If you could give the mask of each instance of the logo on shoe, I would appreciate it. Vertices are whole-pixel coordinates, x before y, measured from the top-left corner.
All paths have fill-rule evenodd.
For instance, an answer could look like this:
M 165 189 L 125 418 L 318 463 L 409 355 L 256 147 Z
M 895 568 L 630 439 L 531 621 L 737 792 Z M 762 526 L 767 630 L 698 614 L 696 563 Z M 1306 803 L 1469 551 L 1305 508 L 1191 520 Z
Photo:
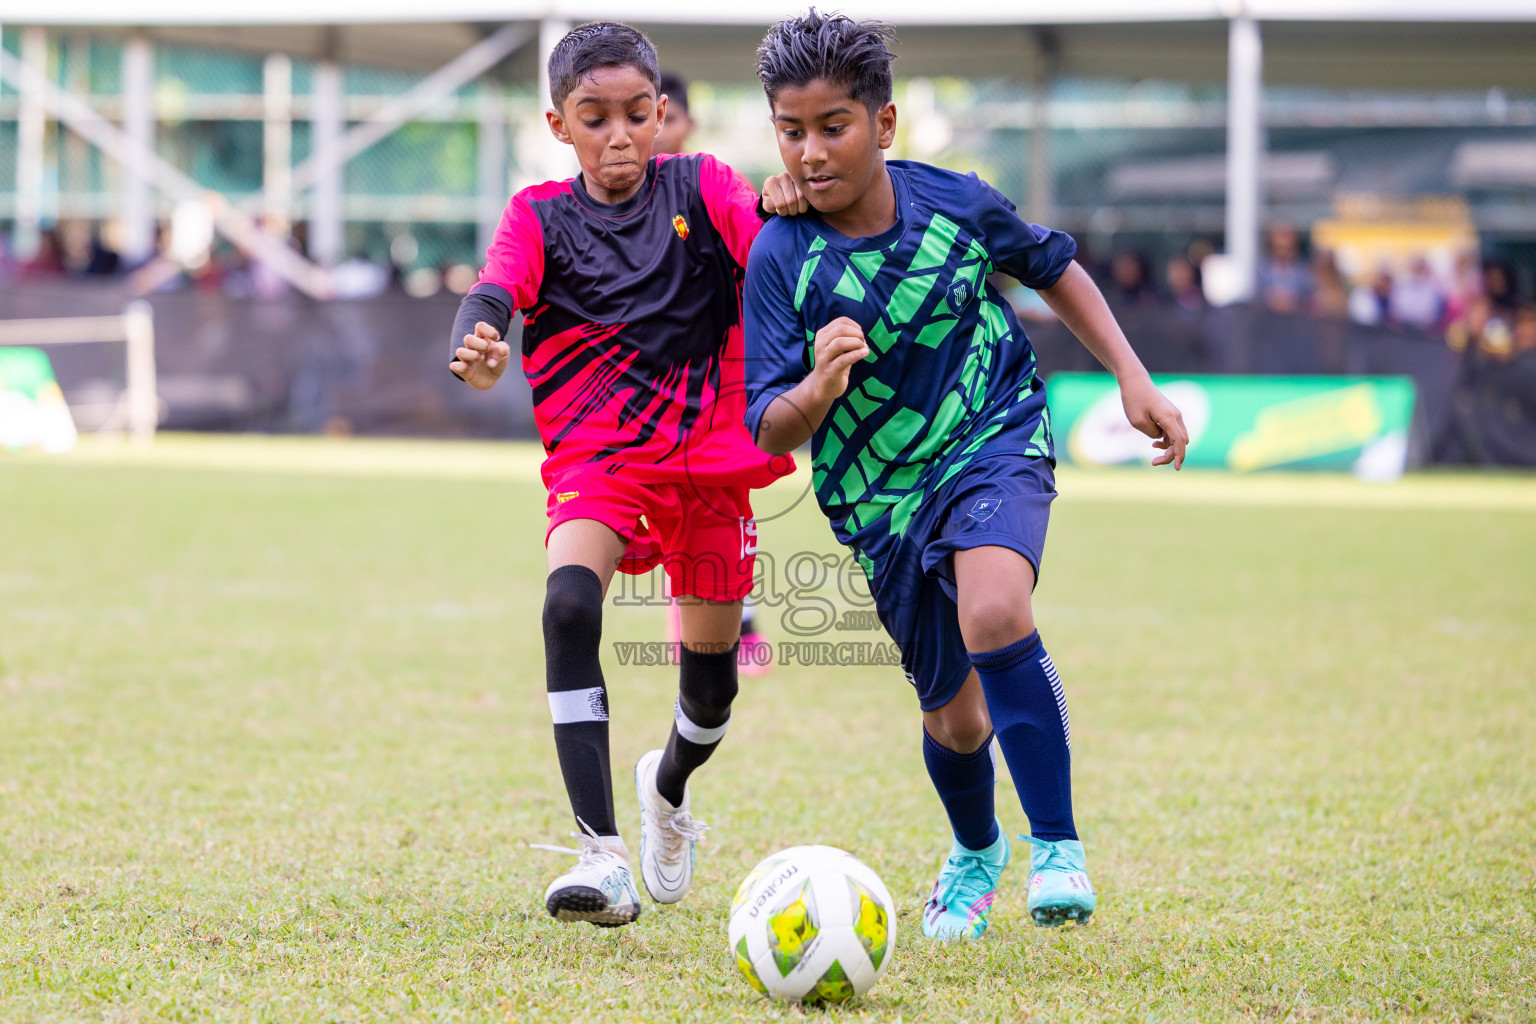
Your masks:
M 975 925 L 979 918 L 981 922 L 985 923 L 995 896 L 995 891 L 984 894 L 970 908 L 967 919 L 968 924 Z
M 625 873 L 615 872 L 605 876 L 601 884 L 601 889 L 611 906 L 624 902 L 623 898 L 633 891 L 633 887 Z M 633 896 L 633 901 L 638 901 L 638 895 Z

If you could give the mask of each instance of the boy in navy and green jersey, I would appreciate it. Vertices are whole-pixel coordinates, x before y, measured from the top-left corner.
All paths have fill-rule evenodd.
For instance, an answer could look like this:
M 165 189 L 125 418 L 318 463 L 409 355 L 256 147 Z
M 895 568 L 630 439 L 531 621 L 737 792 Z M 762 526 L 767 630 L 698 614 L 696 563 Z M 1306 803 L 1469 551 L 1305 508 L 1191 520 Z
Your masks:
M 897 643 L 924 715 L 924 759 L 951 823 L 955 839 L 924 912 L 923 933 L 934 938 L 978 938 L 984 931 L 998 880 L 1011 852 L 994 814 L 991 740 L 995 731 L 1031 825 L 1030 913 L 1042 925 L 1087 920 L 1096 907 L 1072 813 L 1068 717 L 1060 678 L 1034 627 L 1031 606 L 1054 488 L 1054 458 L 1045 392 L 1028 338 L 987 277 L 997 269 L 1036 289 L 1119 381 L 1128 418 L 1164 451 L 1154 462 L 1181 464 L 1187 439 L 1179 413 L 1153 386 L 1091 281 L 1073 259 L 1077 247 L 1068 235 L 1023 222 L 1007 200 L 979 178 L 908 161 L 883 161 L 896 127 L 886 26 L 813 13 L 774 25 L 758 50 L 758 69 L 771 105 L 781 156 L 813 208 L 809 214 L 766 224 L 751 252 L 744 295 L 748 427 L 761 447 L 779 453 L 812 441 L 815 492 L 839 539 L 853 550 L 869 578 L 879 617 Z

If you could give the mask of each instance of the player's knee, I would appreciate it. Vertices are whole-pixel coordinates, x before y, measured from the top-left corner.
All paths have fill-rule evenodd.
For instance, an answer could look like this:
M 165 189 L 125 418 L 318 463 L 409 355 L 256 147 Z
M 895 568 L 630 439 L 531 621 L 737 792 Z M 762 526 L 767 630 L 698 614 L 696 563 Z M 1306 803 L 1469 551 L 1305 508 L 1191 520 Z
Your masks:
M 946 748 L 960 754 L 969 754 L 981 748 L 992 735 L 992 726 L 984 708 L 957 707 L 952 704 L 925 716 L 925 727 L 934 740 Z
M 568 565 L 555 569 L 548 577 L 542 620 L 545 636 L 590 640 L 595 644 L 600 640 L 602 613 L 602 586 L 596 573 L 584 566 Z
M 1027 600 L 1021 601 L 1006 593 L 990 593 L 978 595 L 968 595 L 960 614 L 962 633 L 969 649 L 973 651 L 997 650 L 1030 634 L 1034 629 L 1032 614 Z

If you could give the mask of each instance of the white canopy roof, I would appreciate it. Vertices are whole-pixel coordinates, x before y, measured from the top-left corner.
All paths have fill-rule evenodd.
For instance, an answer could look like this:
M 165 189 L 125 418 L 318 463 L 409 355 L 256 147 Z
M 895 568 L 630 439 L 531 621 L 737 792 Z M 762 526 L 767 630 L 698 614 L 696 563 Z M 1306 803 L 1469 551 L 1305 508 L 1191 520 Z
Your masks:
M 952 0 L 823 0 L 822 7 L 893 22 L 899 31 L 899 75 L 1031 76 L 1043 32 L 1054 49 L 1059 73 L 1092 77 L 1225 82 L 1227 66 L 1227 18 L 1245 8 L 1263 23 L 1265 81 L 1345 88 L 1536 91 L 1536 0 L 1121 0 Z M 448 61 L 499 24 L 555 18 L 576 21 L 607 17 L 637 24 L 655 40 L 665 65 L 693 78 L 716 82 L 751 81 L 753 52 L 767 23 L 807 7 L 812 0 L 370 0 L 133 0 L 5 0 L 0 12 L 6 27 L 33 24 L 122 32 L 134 27 L 168 43 L 268 52 L 428 71 Z M 536 77 L 535 48 L 526 47 L 501 68 L 502 76 L 528 81 Z
M 217 4 L 187 0 L 138 0 L 127 6 L 120 0 L 11 0 L 5 5 L 4 20 L 14 24 L 189 25 L 358 24 L 362 23 L 537 20 L 549 17 L 579 20 L 610 18 L 649 23 L 718 24 L 765 24 L 806 6 L 775 0 L 572 0 L 368 0 L 226 0 Z M 992 25 L 1223 20 L 1245 11 L 1260 20 L 1430 22 L 1536 22 L 1536 4 L 1528 0 L 1245 0 L 1075 0 L 1070 5 L 1048 0 L 968 0 L 944 5 L 925 0 L 841 0 L 834 8 L 855 17 L 876 17 L 901 25 Z

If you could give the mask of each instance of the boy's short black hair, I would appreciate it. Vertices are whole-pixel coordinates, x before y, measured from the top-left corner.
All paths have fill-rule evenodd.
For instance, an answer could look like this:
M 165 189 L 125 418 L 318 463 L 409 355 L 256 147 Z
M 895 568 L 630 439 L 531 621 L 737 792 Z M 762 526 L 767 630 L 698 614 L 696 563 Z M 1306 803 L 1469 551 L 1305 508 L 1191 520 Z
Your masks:
M 564 100 L 575 90 L 582 78 L 601 68 L 632 67 L 648 78 L 653 87 L 660 93 L 658 61 L 654 46 L 644 34 L 630 26 L 614 22 L 592 22 L 575 27 L 554 46 L 548 61 L 551 99 L 556 110 L 562 109 Z
M 841 14 L 823 15 L 812 8 L 803 15 L 786 19 L 771 27 L 756 52 L 758 75 L 771 104 L 785 87 L 803 87 L 818 79 L 845 88 L 851 98 L 863 102 L 872 113 L 893 100 L 893 82 L 890 64 L 894 57 L 887 44 L 896 40 L 890 25 L 876 21 L 855 21 Z
M 687 83 L 682 77 L 671 71 L 663 71 L 660 75 L 658 90 L 668 97 L 670 107 L 676 109 L 680 108 L 684 113 L 689 112 L 688 91 Z

